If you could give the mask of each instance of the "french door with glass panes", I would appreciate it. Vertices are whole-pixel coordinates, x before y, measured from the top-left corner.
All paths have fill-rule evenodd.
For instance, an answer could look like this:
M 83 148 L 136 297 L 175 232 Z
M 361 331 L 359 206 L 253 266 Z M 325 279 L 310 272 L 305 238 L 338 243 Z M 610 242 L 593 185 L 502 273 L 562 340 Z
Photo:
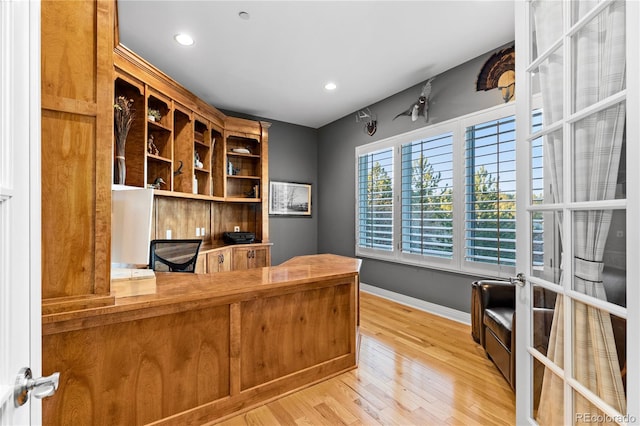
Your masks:
M 516 26 L 518 153 L 517 270 L 523 274 L 518 291 L 516 343 L 517 351 L 516 406 L 518 424 L 536 422 L 541 425 L 640 423 L 640 336 L 637 332 L 640 316 L 639 276 L 640 272 L 640 175 L 638 163 L 640 134 L 639 41 L 640 3 L 633 1 L 575 1 L 533 0 L 516 3 Z

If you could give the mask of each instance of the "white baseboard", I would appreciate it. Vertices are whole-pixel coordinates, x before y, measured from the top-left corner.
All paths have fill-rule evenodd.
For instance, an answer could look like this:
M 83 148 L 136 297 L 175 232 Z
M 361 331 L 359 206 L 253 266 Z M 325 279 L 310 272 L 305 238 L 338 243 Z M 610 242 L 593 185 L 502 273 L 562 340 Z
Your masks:
M 471 324 L 471 315 L 468 313 L 454 309 L 439 305 L 422 300 L 366 284 L 361 282 L 360 285 L 360 290 L 416 309 L 469 325 Z

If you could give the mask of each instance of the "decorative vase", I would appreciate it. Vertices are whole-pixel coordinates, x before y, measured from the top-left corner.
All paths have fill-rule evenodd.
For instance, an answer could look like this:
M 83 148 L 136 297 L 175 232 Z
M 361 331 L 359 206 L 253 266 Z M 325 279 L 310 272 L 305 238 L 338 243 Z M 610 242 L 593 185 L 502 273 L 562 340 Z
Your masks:
M 114 164 L 114 183 L 120 185 L 125 185 L 126 177 L 126 171 L 125 156 L 116 156 Z
M 126 181 L 125 147 L 127 136 L 134 118 L 133 99 L 128 99 L 123 96 L 118 96 L 114 104 L 115 143 L 114 180 L 114 184 L 124 185 Z

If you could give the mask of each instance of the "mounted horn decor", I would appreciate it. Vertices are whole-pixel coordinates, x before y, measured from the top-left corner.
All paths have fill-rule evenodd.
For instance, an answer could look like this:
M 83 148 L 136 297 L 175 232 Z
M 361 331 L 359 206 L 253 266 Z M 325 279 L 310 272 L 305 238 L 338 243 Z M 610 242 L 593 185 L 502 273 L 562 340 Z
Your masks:
M 364 131 L 370 136 L 376 133 L 377 129 L 377 117 L 373 114 L 369 108 L 358 111 L 356 114 L 356 122 L 365 122 Z
M 485 91 L 496 88 L 500 89 L 505 103 L 514 99 L 515 93 L 515 51 L 513 46 L 493 54 L 484 64 L 478 76 L 476 87 L 477 91 Z

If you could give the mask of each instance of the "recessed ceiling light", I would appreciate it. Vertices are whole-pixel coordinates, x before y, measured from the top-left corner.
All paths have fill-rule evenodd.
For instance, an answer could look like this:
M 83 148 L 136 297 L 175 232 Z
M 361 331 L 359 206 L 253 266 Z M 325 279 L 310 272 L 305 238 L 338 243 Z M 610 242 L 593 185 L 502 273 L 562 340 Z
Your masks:
M 194 44 L 194 41 L 192 37 L 187 34 L 183 33 L 179 33 L 174 36 L 175 40 L 180 44 L 184 46 L 189 46 Z
M 248 12 L 244 11 L 240 11 L 238 14 L 239 17 L 244 20 L 249 20 L 250 18 L 250 14 Z
M 329 91 L 332 91 L 336 89 L 337 87 L 337 85 L 333 82 L 329 82 L 325 84 L 324 88 Z

